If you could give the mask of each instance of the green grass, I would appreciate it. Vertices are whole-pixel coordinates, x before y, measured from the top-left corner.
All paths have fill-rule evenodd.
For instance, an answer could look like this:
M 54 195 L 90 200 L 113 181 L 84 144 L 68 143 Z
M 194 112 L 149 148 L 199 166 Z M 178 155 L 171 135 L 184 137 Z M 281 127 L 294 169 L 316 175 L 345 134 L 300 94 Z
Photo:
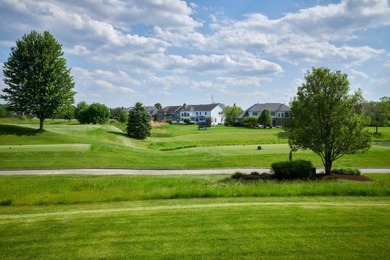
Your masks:
M 281 182 L 273 181 L 262 181 L 242 182 L 230 180 L 230 175 L 170 175 L 166 176 L 108 175 L 54 175 L 28 176 L 24 175 L 16 176 L 0 176 L 0 201 L 7 205 L 19 206 L 65 204 L 96 203 L 107 202 L 164 199 L 193 198 L 238 197 L 274 197 L 305 196 L 390 196 L 390 175 L 384 174 L 372 174 L 367 175 L 375 181 L 363 182 L 342 180 Z
M 116 259 L 120 258 L 141 259 L 149 258 L 168 259 L 235 259 L 239 258 L 258 259 L 272 259 L 276 258 L 299 259 L 387 259 L 390 240 L 390 224 L 388 220 L 390 206 L 388 198 L 378 197 L 361 198 L 357 197 L 290 197 L 286 198 L 231 198 L 172 200 L 159 200 L 73 205 L 61 205 L 33 207 L 0 207 L 0 258 L 5 259 L 87 259 L 105 258 Z
M 35 131 L 39 123 L 35 120 L 20 120 L 3 119 L 0 123 L 0 169 L 39 169 L 62 168 L 147 168 L 158 169 L 239 168 L 270 167 L 271 162 L 288 160 L 289 149 L 286 139 L 281 138 L 283 131 L 279 129 L 252 129 L 217 126 L 204 131 L 197 130 L 196 126 L 165 125 L 152 128 L 152 136 L 146 140 L 136 140 L 128 138 L 120 129 L 112 125 L 79 125 L 74 121 L 68 122 L 64 120 L 47 120 L 45 127 L 46 131 L 42 133 Z M 348 155 L 335 162 L 334 167 L 370 168 L 385 168 L 390 167 L 390 147 L 387 142 L 390 138 L 390 127 L 380 129 L 384 136 L 374 139 L 379 144 L 374 144 L 368 153 Z M 319 157 L 309 151 L 299 151 L 293 154 L 294 159 L 304 159 L 311 160 L 316 167 L 323 167 Z M 258 145 L 264 147 L 261 151 L 257 150 Z

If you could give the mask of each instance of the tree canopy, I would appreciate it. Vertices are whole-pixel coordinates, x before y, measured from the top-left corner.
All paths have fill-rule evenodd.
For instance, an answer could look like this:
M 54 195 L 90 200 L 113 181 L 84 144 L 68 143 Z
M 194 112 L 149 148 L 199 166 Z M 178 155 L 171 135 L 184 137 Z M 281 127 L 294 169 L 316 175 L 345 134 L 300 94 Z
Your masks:
M 326 174 L 330 174 L 333 162 L 346 154 L 365 151 L 370 148 L 371 140 L 371 134 L 366 130 L 364 130 L 365 123 L 361 113 L 361 105 L 363 101 L 360 91 L 356 92 L 352 95 L 349 94 L 349 82 L 346 74 L 342 74 L 340 71 L 332 72 L 328 69 L 324 68 L 313 68 L 312 71 L 308 71 L 305 77 L 305 82 L 298 89 L 296 97 L 293 100 L 291 106 L 292 119 L 285 128 L 288 134 L 290 141 L 289 143 L 295 147 L 303 149 L 309 149 L 320 156 L 324 165 Z
M 110 117 L 110 111 L 108 107 L 103 104 L 98 103 L 94 103 L 90 105 L 89 105 L 84 101 L 83 101 L 79 103 L 78 104 L 75 110 L 75 118 L 82 124 L 104 124 L 108 122 Z
M 9 58 L 4 64 L 4 83 L 9 86 L 1 91 L 5 94 L 0 96 L 7 101 L 10 109 L 32 116 L 36 116 L 40 121 L 40 125 L 39 129 L 43 131 L 43 123 L 45 119 L 50 117 L 62 106 L 66 106 L 74 102 L 73 98 L 75 93 L 73 90 L 74 84 L 70 71 L 66 65 L 66 61 L 63 57 L 62 47 L 50 33 L 46 30 L 43 34 L 34 31 L 23 36 L 21 40 L 16 40 L 16 46 L 11 48 L 11 52 Z
M 235 123 L 235 118 L 240 115 L 243 111 L 242 109 L 234 104 L 233 106 L 225 106 L 223 109 L 223 113 L 225 117 L 225 125 L 228 126 L 233 126 Z
M 133 138 L 140 139 L 145 139 L 149 136 L 151 135 L 151 117 L 145 108 L 142 103 L 137 102 L 133 108 L 129 111 L 127 127 L 127 132 L 128 136 Z
M 370 125 L 375 126 L 376 128 L 376 134 L 378 134 L 378 127 L 388 125 L 390 120 L 390 98 L 385 96 L 381 98 L 379 102 L 371 101 L 364 104 L 364 111 L 366 116 L 368 117 Z

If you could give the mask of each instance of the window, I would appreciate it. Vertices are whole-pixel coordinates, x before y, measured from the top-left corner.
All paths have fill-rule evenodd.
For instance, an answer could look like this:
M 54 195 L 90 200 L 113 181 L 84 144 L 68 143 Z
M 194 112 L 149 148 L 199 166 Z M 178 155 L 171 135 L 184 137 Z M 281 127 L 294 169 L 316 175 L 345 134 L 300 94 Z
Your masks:
M 257 116 L 258 113 L 257 112 L 253 112 L 253 116 Z

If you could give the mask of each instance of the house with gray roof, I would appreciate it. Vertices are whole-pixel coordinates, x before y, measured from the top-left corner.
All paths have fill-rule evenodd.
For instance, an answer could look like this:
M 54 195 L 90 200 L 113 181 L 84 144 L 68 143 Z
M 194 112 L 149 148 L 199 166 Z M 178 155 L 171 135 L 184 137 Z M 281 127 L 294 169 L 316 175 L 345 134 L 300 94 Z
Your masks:
M 182 107 L 183 106 L 167 106 L 158 111 L 157 116 L 156 116 L 158 121 L 160 121 L 164 122 L 168 120 L 177 121 L 175 120 L 180 119 L 180 111 Z
M 289 106 L 286 105 L 281 103 L 267 103 L 261 104 L 257 103 L 252 106 L 239 115 L 235 120 L 236 122 L 241 123 L 245 117 L 251 116 L 252 117 L 258 117 L 260 116 L 262 111 L 265 109 L 269 110 L 271 113 L 273 126 L 275 126 L 282 125 L 283 121 L 289 118 L 290 118 L 290 110 Z
M 192 122 L 199 124 L 203 124 L 208 122 L 212 125 L 216 125 L 225 123 L 224 122 L 223 108 L 222 104 L 215 103 L 211 104 L 191 105 L 184 104 L 181 108 L 180 111 L 180 120 L 183 121 L 187 118 Z

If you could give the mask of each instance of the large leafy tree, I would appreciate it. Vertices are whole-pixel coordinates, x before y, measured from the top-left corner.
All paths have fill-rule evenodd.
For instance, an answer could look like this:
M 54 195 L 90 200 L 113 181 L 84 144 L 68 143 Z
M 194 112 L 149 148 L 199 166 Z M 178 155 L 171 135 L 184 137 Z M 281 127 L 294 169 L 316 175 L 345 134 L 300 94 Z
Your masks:
M 264 109 L 261 113 L 258 119 L 259 124 L 263 125 L 264 129 L 265 128 L 268 126 L 272 126 L 272 117 L 271 113 L 268 109 Z
M 142 103 L 137 102 L 135 106 L 129 111 L 127 127 L 127 132 L 128 136 L 133 138 L 140 139 L 145 139 L 149 136 L 151 135 L 151 117 L 145 108 Z
M 290 140 L 289 144 L 295 147 L 303 149 L 309 149 L 321 157 L 325 170 L 325 174 L 330 174 L 333 162 L 346 154 L 365 151 L 370 148 L 371 140 L 371 135 L 364 127 L 365 123 L 361 114 L 361 109 L 362 97 L 360 92 L 356 92 L 352 95 L 349 94 L 349 82 L 346 74 L 342 74 L 340 71 L 332 72 L 328 69 L 324 68 L 313 68 L 311 72 L 307 72 L 304 83 L 298 89 L 297 95 L 293 100 L 291 106 L 292 119 L 289 124 L 285 128 L 288 134 Z
M 223 107 L 223 112 L 225 119 L 225 125 L 228 126 L 233 126 L 235 122 L 235 118 L 240 115 L 243 111 L 241 108 L 241 107 L 235 105 L 235 104 L 232 106 L 227 106 Z
M 4 82 L 9 86 L 1 91 L 5 94 L 0 96 L 7 101 L 10 108 L 16 111 L 39 118 L 40 122 L 39 130 L 43 130 L 43 124 L 45 119 L 52 116 L 58 108 L 74 103 L 73 99 L 75 92 L 73 91 L 74 83 L 70 71 L 66 65 L 66 61 L 63 57 L 62 47 L 50 33 L 46 31 L 42 34 L 32 30 L 32 32 L 23 36 L 21 40 L 16 40 L 16 46 L 11 48 L 11 52 L 7 62 L 4 63 Z

